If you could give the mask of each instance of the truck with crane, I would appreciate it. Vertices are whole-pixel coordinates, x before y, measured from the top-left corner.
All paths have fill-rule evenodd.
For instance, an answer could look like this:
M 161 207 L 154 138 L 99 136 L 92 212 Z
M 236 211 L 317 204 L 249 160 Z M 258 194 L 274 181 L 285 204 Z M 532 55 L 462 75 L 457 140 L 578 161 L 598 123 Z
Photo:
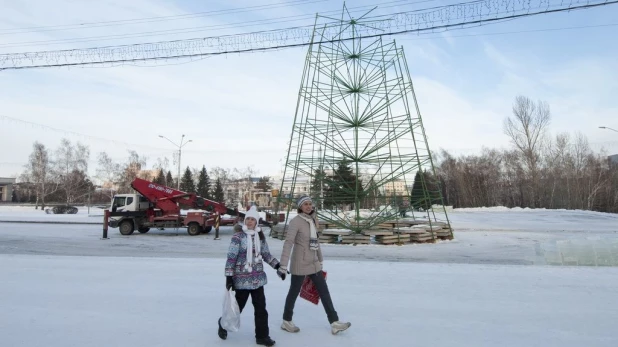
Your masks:
M 162 229 L 169 228 L 186 228 L 189 235 L 194 236 L 211 231 L 218 219 L 218 225 L 225 225 L 234 224 L 239 218 L 243 218 L 245 214 L 235 209 L 229 209 L 225 204 L 201 197 L 194 193 L 187 193 L 140 178 L 135 178 L 130 185 L 137 193 L 115 195 L 112 200 L 108 225 L 113 228 L 118 228 L 121 235 L 130 235 L 136 230 L 141 233 L 146 233 L 152 228 Z M 282 213 L 277 219 L 267 213 L 266 220 L 259 220 L 263 224 L 276 224 L 284 217 Z M 186 214 L 181 214 L 181 209 L 189 210 Z

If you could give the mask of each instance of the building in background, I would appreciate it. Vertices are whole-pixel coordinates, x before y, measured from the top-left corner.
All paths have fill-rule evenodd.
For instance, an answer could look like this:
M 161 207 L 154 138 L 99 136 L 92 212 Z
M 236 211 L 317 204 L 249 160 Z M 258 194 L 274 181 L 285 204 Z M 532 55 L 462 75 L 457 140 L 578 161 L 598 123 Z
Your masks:
M 13 187 L 15 183 L 16 179 L 17 178 L 6 178 L 0 177 L 0 202 L 11 202 L 13 197 Z
M 384 185 L 384 192 L 386 196 L 390 196 L 394 195 L 399 196 L 403 196 L 408 195 L 408 187 L 403 180 L 396 180 L 389 182 Z
M 306 176 L 298 176 L 294 185 L 294 192 L 292 195 L 292 187 L 293 183 L 291 179 L 287 179 L 282 183 L 283 177 L 279 176 L 272 180 L 273 184 L 273 188 L 279 189 L 280 187 L 282 188 L 279 194 L 282 194 L 284 198 L 289 198 L 298 197 L 302 195 L 308 195 L 309 193 L 311 184 L 310 177 Z

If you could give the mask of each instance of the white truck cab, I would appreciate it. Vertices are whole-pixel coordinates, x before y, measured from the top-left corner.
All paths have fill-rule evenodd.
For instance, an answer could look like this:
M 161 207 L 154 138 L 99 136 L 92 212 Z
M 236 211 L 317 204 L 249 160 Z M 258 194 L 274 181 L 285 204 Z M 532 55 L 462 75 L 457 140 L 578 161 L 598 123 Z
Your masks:
M 144 211 L 148 209 L 150 205 L 150 203 L 146 198 L 139 194 L 116 194 L 112 200 L 111 206 L 110 210 L 113 212 Z
M 150 202 L 146 198 L 139 194 L 118 194 L 114 196 L 112 201 L 111 210 L 119 212 L 124 211 L 141 211 L 146 210 L 150 207 Z

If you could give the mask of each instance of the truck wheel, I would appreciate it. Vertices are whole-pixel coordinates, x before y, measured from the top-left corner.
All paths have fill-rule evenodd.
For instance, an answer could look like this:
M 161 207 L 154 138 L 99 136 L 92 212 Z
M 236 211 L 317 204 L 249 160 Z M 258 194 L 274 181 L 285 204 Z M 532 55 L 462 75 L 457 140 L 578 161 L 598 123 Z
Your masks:
M 213 227 L 211 226 L 206 226 L 204 229 L 204 233 L 207 234 L 210 232 L 211 232 L 211 231 Z
M 119 230 L 121 234 L 126 236 L 131 235 L 134 231 L 134 227 L 133 222 L 129 220 L 124 220 L 126 221 L 122 221 L 119 226 Z
M 194 236 L 198 235 L 202 232 L 202 228 L 198 223 L 194 222 L 193 222 L 188 225 L 188 234 L 192 236 Z
M 140 227 L 142 228 L 138 228 L 138 231 L 141 233 L 146 233 L 151 229 L 148 227 Z

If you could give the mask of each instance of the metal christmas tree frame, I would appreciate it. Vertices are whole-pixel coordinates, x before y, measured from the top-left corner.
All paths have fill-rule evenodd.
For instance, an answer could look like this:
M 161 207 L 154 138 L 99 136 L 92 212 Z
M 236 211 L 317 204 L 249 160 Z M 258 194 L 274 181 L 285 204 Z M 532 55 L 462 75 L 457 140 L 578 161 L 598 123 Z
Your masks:
M 431 225 L 444 227 L 451 239 L 452 233 L 446 210 L 443 205 L 440 184 L 427 179 L 436 175 L 403 49 L 393 41 L 383 41 L 382 37 L 361 38 L 363 28 L 372 28 L 372 21 L 365 15 L 357 19 L 352 19 L 344 5 L 343 14 L 347 14 L 350 19 L 335 19 L 318 16 L 306 58 L 278 203 L 279 209 L 296 210 L 295 199 L 304 192 L 298 190 L 299 182 L 309 180 L 311 184 L 308 194 L 312 197 L 321 223 L 330 228 L 350 230 L 357 234 L 371 230 L 390 227 L 396 229 L 406 220 Z M 400 207 L 411 200 L 413 179 L 420 170 L 426 174 L 419 174 L 423 191 L 411 203 L 425 208 L 412 211 L 410 205 L 404 218 Z M 351 171 L 351 175 L 340 168 L 343 161 Z

